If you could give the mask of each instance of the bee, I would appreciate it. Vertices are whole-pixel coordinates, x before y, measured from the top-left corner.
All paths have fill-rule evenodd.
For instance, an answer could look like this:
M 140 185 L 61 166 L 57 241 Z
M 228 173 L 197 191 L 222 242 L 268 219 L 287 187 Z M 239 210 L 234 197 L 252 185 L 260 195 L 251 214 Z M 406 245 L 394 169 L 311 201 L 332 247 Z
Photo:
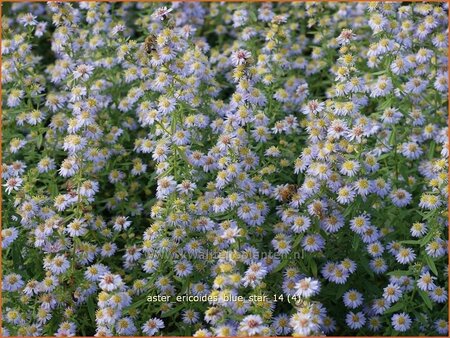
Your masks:
M 309 305 L 307 301 L 296 296 L 294 296 L 293 300 L 296 307 L 300 309 L 308 306 Z
M 72 193 L 74 191 L 75 187 L 74 183 L 72 182 L 74 181 L 68 180 L 66 183 L 66 188 L 69 193 Z
M 149 34 L 151 35 L 147 36 L 144 42 L 144 49 L 147 54 L 151 54 L 154 51 L 156 51 L 156 36 L 153 34 Z
M 72 198 L 74 198 L 78 196 L 78 193 L 75 191 L 72 190 L 68 192 L 69 196 Z
M 315 202 L 314 204 L 313 202 L 313 209 L 314 213 L 318 216 L 320 220 L 322 220 L 324 219 L 326 215 L 324 214 L 324 210 L 322 204 L 320 203 Z
M 293 184 L 289 184 L 280 189 L 279 193 L 282 201 L 285 202 L 291 199 L 293 195 L 297 192 L 297 186 Z

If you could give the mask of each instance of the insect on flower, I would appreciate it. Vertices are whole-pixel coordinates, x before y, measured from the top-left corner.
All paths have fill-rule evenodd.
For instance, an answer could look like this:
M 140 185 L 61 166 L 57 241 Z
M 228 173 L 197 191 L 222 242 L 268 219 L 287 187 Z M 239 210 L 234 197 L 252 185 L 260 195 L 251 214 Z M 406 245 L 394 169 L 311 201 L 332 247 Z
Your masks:
M 173 8 L 168 8 L 164 6 L 164 7 L 159 8 L 153 13 L 153 17 L 162 21 L 163 21 L 168 18 L 169 13 L 172 12 Z

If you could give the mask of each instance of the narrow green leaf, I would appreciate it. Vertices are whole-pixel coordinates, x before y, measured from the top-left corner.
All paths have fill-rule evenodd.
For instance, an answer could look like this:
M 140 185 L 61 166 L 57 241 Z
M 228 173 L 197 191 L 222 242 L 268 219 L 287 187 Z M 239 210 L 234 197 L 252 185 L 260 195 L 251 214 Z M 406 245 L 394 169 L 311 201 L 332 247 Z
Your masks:
M 401 244 L 405 244 L 418 245 L 420 244 L 420 241 L 418 240 L 403 240 L 405 241 L 400 241 Z
M 274 273 L 275 273 L 281 270 L 287 265 L 290 260 L 290 259 L 291 258 L 287 257 L 271 272 Z
M 388 314 L 396 312 L 402 309 L 404 305 L 403 303 L 399 302 L 397 303 L 385 311 L 384 314 Z
M 434 156 L 435 148 L 436 144 L 435 141 L 431 141 L 429 150 L 428 157 L 431 160 Z
M 412 272 L 404 270 L 395 270 L 387 273 L 387 275 L 391 276 L 395 276 L 398 277 L 412 275 Z
M 311 271 L 314 277 L 317 277 L 317 264 L 314 259 L 313 257 L 310 261 L 310 265 Z
M 355 234 L 353 238 L 352 244 L 352 248 L 356 251 L 357 250 L 359 246 L 360 240 L 357 234 Z
M 428 295 L 425 291 L 419 290 L 419 293 L 425 304 L 431 311 L 433 307 L 431 300 Z
M 292 248 L 295 249 L 299 244 L 303 237 L 303 235 L 298 235 L 298 236 L 294 242 Z
M 389 143 L 390 145 L 394 145 L 395 144 L 395 140 L 394 142 L 395 138 L 396 131 L 397 130 L 393 129 L 390 135 L 389 139 Z
M 95 322 L 95 306 L 94 302 L 93 297 L 88 297 L 87 301 L 87 305 L 88 311 L 90 318 L 91 322 Z
M 344 284 L 340 285 L 339 286 L 337 289 L 335 300 L 336 298 L 336 300 L 341 298 L 344 293 L 348 288 L 348 286 Z
M 179 305 L 165 313 L 161 315 L 162 318 L 169 317 L 179 312 L 185 305 L 186 304 L 181 304 Z
M 437 276 L 438 276 L 438 272 L 435 264 L 433 260 L 430 256 L 426 255 L 424 257 L 425 261 L 430 268 L 433 273 Z

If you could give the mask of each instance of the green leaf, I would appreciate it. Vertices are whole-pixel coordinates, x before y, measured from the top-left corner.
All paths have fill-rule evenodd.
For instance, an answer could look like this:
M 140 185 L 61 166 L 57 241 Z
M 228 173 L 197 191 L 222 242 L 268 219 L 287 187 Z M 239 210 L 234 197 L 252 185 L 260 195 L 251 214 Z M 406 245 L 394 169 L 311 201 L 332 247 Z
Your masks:
M 352 207 L 347 207 L 343 214 L 344 217 L 349 215 L 352 210 Z
M 289 257 L 287 257 L 271 272 L 274 273 L 279 272 L 281 270 L 287 265 L 289 261 L 291 261 Z
M 58 195 L 58 188 L 57 184 L 53 181 L 49 181 L 48 184 L 49 189 L 51 196 L 55 196 Z
M 88 297 L 87 301 L 87 305 L 88 311 L 91 321 L 91 322 L 95 322 L 95 304 L 93 298 L 94 297 Z
M 161 315 L 162 318 L 169 317 L 177 313 L 183 308 L 184 308 L 185 304 L 181 304 L 179 305 L 165 313 Z
M 36 142 L 37 148 L 38 149 L 40 149 L 43 142 L 43 136 L 41 133 L 37 138 Z
M 249 14 L 250 20 L 253 22 L 257 22 L 257 17 L 255 12 L 254 11 L 250 11 Z
M 396 312 L 402 309 L 404 305 L 402 302 L 397 302 L 397 303 L 385 311 L 384 314 L 388 314 L 391 313 Z
M 403 240 L 405 241 L 401 241 L 398 243 L 404 244 L 419 245 L 420 243 L 420 241 L 418 240 Z
M 435 141 L 431 141 L 430 146 L 429 152 L 428 154 L 428 158 L 431 160 L 434 156 L 435 148 L 436 144 Z
M 315 258 L 311 258 L 310 261 L 310 265 L 311 271 L 314 277 L 317 277 L 317 264 L 314 259 Z
M 294 242 L 292 247 L 293 249 L 297 247 L 299 244 L 303 237 L 303 235 L 299 235 Z
M 391 156 L 391 153 L 385 153 L 381 155 L 377 158 L 378 161 L 382 160 Z
M 433 260 L 430 256 L 426 255 L 424 256 L 425 260 L 425 261 L 430 268 L 433 273 L 437 276 L 438 276 L 438 272 L 435 264 Z
M 391 276 L 395 276 L 398 277 L 412 275 L 412 272 L 404 270 L 395 270 L 387 273 L 387 275 Z
M 400 165 L 399 167 L 399 171 L 402 176 L 406 179 L 407 179 L 409 175 L 408 174 L 408 168 L 406 166 Z
M 339 287 L 337 289 L 336 295 L 335 299 L 337 300 L 337 299 L 341 298 L 344 293 L 348 288 L 348 285 L 342 284 L 343 285 L 339 285 Z
M 389 143 L 390 145 L 394 145 L 395 143 L 396 131 L 397 130 L 393 129 L 390 135 L 389 139 Z
M 433 307 L 431 300 L 428 295 L 425 291 L 419 290 L 419 293 L 425 304 L 431 311 Z
M 424 313 L 420 313 L 416 311 L 414 311 L 413 314 L 414 314 L 416 319 L 423 325 L 427 325 L 428 318 L 426 317 Z
M 420 246 L 422 247 L 428 244 L 432 239 L 435 235 L 435 233 L 431 231 L 428 234 L 419 241 L 420 242 Z
M 357 250 L 359 246 L 360 240 L 357 234 L 355 234 L 352 242 L 352 247 L 355 251 Z
M 137 308 L 146 303 L 147 303 L 147 297 L 142 298 L 144 299 L 139 300 L 131 305 L 127 308 L 127 311 Z

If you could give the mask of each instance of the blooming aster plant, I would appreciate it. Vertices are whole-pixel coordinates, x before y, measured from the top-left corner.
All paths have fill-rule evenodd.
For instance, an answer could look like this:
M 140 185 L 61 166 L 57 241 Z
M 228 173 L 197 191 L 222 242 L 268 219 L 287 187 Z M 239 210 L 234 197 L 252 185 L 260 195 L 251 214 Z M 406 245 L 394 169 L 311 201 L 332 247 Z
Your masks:
M 3 335 L 25 336 L 124 335 L 216 336 L 291 335 L 448 335 L 448 278 L 448 124 L 448 3 L 438 3 L 194 3 L 139 3 L 51 2 L 5 4 L 2 19 L 2 94 L 3 206 L 2 211 Z

